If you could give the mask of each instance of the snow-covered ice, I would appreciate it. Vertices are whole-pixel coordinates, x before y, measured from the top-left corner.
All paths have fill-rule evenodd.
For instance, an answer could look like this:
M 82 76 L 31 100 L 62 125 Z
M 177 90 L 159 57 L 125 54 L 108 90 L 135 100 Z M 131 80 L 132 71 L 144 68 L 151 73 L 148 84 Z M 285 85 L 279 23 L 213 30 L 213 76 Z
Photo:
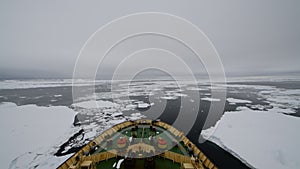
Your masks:
M 87 109 L 96 108 L 107 108 L 118 107 L 120 106 L 116 103 L 114 103 L 110 101 L 105 101 L 101 100 L 95 101 L 96 100 L 91 100 L 89 101 L 80 102 L 78 103 L 74 103 L 73 106 Z
M 167 100 L 174 100 L 178 98 L 174 96 L 164 96 L 159 98 Z
M 131 110 L 137 108 L 137 105 L 133 104 L 128 104 L 130 105 L 126 105 L 124 109 L 125 110 Z
M 227 98 L 227 101 L 230 103 L 251 103 L 253 102 L 249 100 L 245 100 L 233 98 Z
M 294 109 L 300 108 L 300 89 L 276 89 L 272 90 L 264 90 L 259 92 L 259 93 L 262 97 L 267 98 L 268 101 L 272 103 L 270 104 L 275 107 L 281 107 L 292 108 L 296 108 Z
M 116 112 L 118 113 L 114 113 L 110 116 L 115 117 L 122 116 L 124 114 L 121 112 Z
M 188 87 L 187 90 L 198 91 L 206 91 L 207 89 L 206 88 L 192 87 Z
M 125 159 L 120 159 L 117 164 L 116 168 L 119 169 L 121 165 L 124 160 Z
M 140 113 L 132 113 L 130 117 L 128 118 L 131 120 L 137 120 L 141 118 L 146 117 L 144 116 Z
M 150 107 L 150 104 L 146 103 L 138 103 L 137 108 L 145 109 L 146 108 Z
M 51 87 L 70 86 L 74 85 L 75 86 L 89 86 L 100 83 L 104 83 L 108 81 L 102 80 L 97 80 L 77 79 L 78 80 L 70 79 L 33 79 L 31 80 L 0 80 L 0 89 L 19 89 L 32 88 Z M 74 82 L 74 83 L 71 82 L 75 81 Z
M 2 103 L 0 106 L 0 130 L 1 138 L 0 143 L 2 154 L 0 160 L 2 168 L 8 168 L 11 162 L 13 161 L 11 168 L 21 167 L 22 168 L 30 168 L 38 164 L 38 168 L 55 168 L 60 162 L 64 161 L 67 157 L 58 158 L 53 156 L 54 151 L 53 148 L 58 144 L 67 139 L 69 135 L 67 133 L 71 132 L 72 125 L 76 112 L 75 112 L 67 107 L 62 106 L 48 107 L 40 107 L 33 105 L 18 106 L 13 103 Z M 37 162 L 36 160 L 47 160 Z
M 300 122 L 299 118 L 282 114 L 278 109 L 273 109 L 266 111 L 255 111 L 245 107 L 239 107 L 239 111 L 233 112 L 226 112 L 215 127 L 202 131 L 202 136 L 205 137 L 219 145 L 239 158 L 243 161 L 245 161 L 256 168 L 288 169 L 296 169 L 300 168 L 300 164 L 298 152 L 299 148 L 300 138 L 299 134 Z M 209 137 L 212 132 L 213 136 Z
M 217 102 L 221 100 L 217 98 L 213 98 L 205 97 L 200 99 L 204 101 Z

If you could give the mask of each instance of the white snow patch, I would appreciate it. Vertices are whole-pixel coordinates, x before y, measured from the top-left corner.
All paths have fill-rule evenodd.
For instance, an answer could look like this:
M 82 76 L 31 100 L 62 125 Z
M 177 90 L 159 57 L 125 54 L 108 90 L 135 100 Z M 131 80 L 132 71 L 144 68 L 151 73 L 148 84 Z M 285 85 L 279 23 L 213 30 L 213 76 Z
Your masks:
M 181 97 L 187 97 L 189 95 L 182 93 L 174 93 L 174 96 Z
M 252 101 L 248 100 L 237 99 L 233 98 L 227 98 L 227 101 L 230 103 L 252 103 Z
M 133 104 L 130 104 L 125 106 L 125 110 L 131 110 L 137 108 L 137 105 Z
M 146 103 L 138 103 L 137 108 L 141 108 L 142 109 L 150 107 L 150 104 Z
M 137 120 L 142 118 L 145 117 L 145 116 L 140 113 L 132 113 L 130 117 L 129 115 L 129 119 L 132 120 Z
M 120 169 L 120 167 L 122 163 L 124 160 L 125 159 L 120 159 L 117 164 L 116 168 L 119 169 Z
M 274 91 L 261 91 L 258 93 L 265 94 L 269 94 L 273 92 Z
M 201 100 L 213 102 L 215 101 L 216 102 L 221 100 L 217 98 L 212 98 L 204 97 L 206 98 L 201 98 Z
M 206 88 L 192 87 L 188 87 L 187 90 L 198 91 L 206 91 L 207 89 Z

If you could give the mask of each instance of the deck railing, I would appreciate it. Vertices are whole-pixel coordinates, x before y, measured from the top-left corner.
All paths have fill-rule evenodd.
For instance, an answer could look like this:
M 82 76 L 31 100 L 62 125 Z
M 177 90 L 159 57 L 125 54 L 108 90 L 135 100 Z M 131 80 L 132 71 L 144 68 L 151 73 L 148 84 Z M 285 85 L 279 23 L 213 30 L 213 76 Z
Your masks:
M 90 156 L 86 156 L 85 159 L 85 160 L 89 160 L 95 162 L 93 163 L 98 163 L 98 162 L 106 160 L 117 157 L 118 156 L 114 153 L 108 152 L 101 152 L 103 153 L 95 154 L 94 154 Z

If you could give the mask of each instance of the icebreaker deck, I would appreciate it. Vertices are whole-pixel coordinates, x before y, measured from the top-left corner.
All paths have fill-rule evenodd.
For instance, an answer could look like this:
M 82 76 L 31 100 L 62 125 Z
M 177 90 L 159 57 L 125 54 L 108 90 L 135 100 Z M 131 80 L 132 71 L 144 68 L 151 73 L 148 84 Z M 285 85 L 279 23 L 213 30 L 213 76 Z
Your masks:
M 138 169 L 201 169 L 205 168 L 212 169 L 218 169 L 190 140 L 185 137 L 183 133 L 179 131 L 170 125 L 160 121 L 144 120 L 137 120 L 135 121 L 128 121 L 118 124 L 107 130 L 93 140 L 58 167 L 58 169 Z

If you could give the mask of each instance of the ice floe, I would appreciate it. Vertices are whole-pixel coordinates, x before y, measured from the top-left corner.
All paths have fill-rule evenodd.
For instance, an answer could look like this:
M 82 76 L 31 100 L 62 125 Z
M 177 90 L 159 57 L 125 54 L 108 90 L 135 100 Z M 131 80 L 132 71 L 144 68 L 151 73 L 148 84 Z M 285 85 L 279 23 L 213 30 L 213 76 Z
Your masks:
M 110 116 L 114 117 L 123 116 L 123 113 L 121 112 L 116 112 L 118 113 L 114 113 Z
M 238 112 L 226 112 L 215 127 L 202 131 L 201 135 L 214 142 L 242 160 L 256 168 L 290 169 L 298 169 L 300 166 L 298 155 L 298 148 L 300 141 L 300 136 L 297 134 L 300 127 L 300 119 L 295 117 L 277 113 L 282 110 L 274 109 L 266 111 L 255 111 L 245 107 L 239 107 Z
M 212 98 L 204 97 L 206 98 L 202 98 L 200 99 L 204 101 L 217 102 L 221 100 L 217 98 Z
M 198 91 L 206 91 L 209 89 L 205 88 L 193 87 L 187 87 L 187 90 Z
M 146 117 L 144 116 L 140 113 L 132 113 L 131 116 L 128 117 L 130 121 L 131 120 L 137 120 L 141 118 Z
M 150 106 L 150 104 L 146 103 L 138 103 L 137 108 L 143 109 L 151 107 Z
M 60 162 L 64 161 L 68 156 L 59 158 L 52 155 L 57 151 L 53 148 L 69 137 L 69 133 L 73 131 L 72 125 L 76 112 L 75 112 L 67 107 L 62 106 L 48 107 L 39 107 L 35 105 L 16 106 L 14 103 L 2 103 L 0 106 L 0 112 L 1 116 L 0 121 L 0 134 L 1 132 L 0 148 L 3 153 L 0 160 L 2 168 L 25 168 L 40 168 L 44 169 L 51 168 L 56 168 Z
M 300 108 L 300 89 L 275 89 L 271 91 L 269 90 L 264 90 L 259 92 L 260 95 L 265 98 L 275 107 L 282 106 L 280 107 L 293 108 L 295 109 Z
M 49 79 L 51 80 L 45 79 L 34 79 L 32 80 L 0 80 L 0 89 L 17 89 L 34 88 L 51 87 L 70 86 L 74 85 L 77 86 L 88 86 L 96 84 L 103 83 L 107 82 L 108 81 L 99 80 L 93 81 L 95 80 L 76 79 L 78 80 L 68 79 Z M 74 84 L 71 83 L 74 81 Z
M 159 98 L 162 98 L 160 99 L 170 100 L 174 100 L 178 98 L 179 97 L 173 96 L 164 96 Z
M 119 104 L 111 102 L 112 101 L 97 100 L 99 101 L 91 100 L 90 101 L 86 101 L 77 103 L 74 103 L 73 106 L 87 109 L 96 108 L 106 108 L 119 107 Z
M 251 103 L 253 102 L 249 100 L 245 100 L 233 98 L 227 98 L 226 100 L 230 103 Z

